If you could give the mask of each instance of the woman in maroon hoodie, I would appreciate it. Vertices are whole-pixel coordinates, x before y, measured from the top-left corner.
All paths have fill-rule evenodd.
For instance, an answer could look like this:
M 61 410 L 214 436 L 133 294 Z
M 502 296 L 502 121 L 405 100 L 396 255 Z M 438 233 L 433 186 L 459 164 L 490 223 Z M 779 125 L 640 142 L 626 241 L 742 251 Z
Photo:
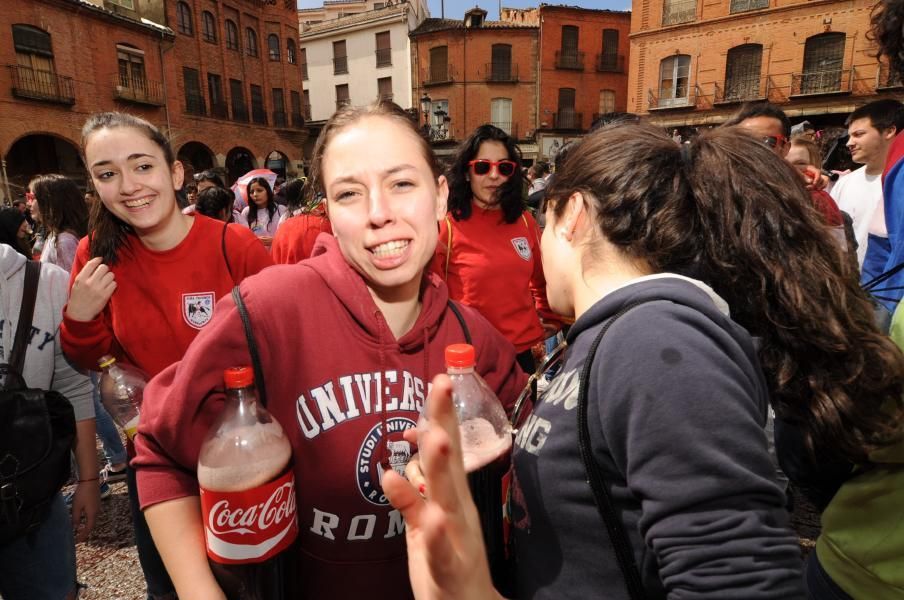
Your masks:
M 300 555 L 296 576 L 305 598 L 409 598 L 403 521 L 382 493 L 378 472 L 402 442 L 402 431 L 415 425 L 433 376 L 444 370 L 444 346 L 465 341 L 464 328 L 450 308 L 447 288 L 440 278 L 424 272 L 437 244 L 437 223 L 445 213 L 448 188 L 430 149 L 407 115 L 394 104 L 379 104 L 364 108 L 345 108 L 334 115 L 326 125 L 314 150 L 311 193 L 324 192 L 334 236 L 321 236 L 312 258 L 296 265 L 277 266 L 243 282 L 240 287 L 259 343 L 270 408 L 291 439 L 297 488 Z M 227 367 L 250 362 L 239 313 L 228 296 L 219 302 L 212 323 L 200 333 L 181 362 L 162 372 L 146 389 L 136 461 L 143 507 L 159 550 L 181 598 L 222 598 L 207 563 L 195 472 L 201 440 L 222 406 L 222 372 Z M 516 365 L 514 348 L 473 309 L 459 308 L 478 354 L 477 369 L 508 407 L 526 380 Z

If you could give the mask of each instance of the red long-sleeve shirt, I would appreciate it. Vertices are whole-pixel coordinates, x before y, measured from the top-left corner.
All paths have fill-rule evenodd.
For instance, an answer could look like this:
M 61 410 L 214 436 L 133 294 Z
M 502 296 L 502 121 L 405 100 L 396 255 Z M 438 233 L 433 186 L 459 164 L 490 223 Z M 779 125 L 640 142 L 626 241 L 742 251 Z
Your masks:
M 486 210 L 475 206 L 469 219 L 457 221 L 450 215 L 440 223 L 439 237 L 432 267 L 433 271 L 445 279 L 452 299 L 475 308 L 521 352 L 530 348 L 545 337 L 539 318 L 558 324 L 561 319 L 551 311 L 548 304 L 540 254 L 540 230 L 532 216 L 526 212 L 513 223 L 504 223 L 501 210 Z M 450 254 L 449 225 L 452 229 Z
M 322 211 L 302 214 L 293 217 L 287 218 L 278 229 L 272 243 L 271 256 L 276 264 L 292 264 L 308 258 L 311 256 L 317 237 L 322 233 L 332 234 L 332 230 L 329 220 Z

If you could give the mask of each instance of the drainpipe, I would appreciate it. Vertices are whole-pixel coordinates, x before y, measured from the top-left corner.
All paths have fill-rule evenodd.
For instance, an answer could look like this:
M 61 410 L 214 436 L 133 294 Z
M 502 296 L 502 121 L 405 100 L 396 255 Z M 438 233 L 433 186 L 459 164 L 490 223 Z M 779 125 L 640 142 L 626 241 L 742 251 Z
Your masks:
M 5 204 L 11 206 L 12 204 L 12 199 L 6 168 L 6 161 L 5 157 L 0 157 L 0 167 L 2 167 L 2 175 L 5 192 L 6 196 L 6 200 Z
M 161 41 L 158 47 L 158 52 L 161 69 L 162 84 L 164 99 L 164 108 L 167 132 L 171 136 L 171 127 L 169 107 L 169 101 L 167 87 L 166 73 L 164 61 L 164 51 L 163 47 L 164 39 L 164 32 L 161 31 Z M 173 46 L 171 45 L 165 50 L 167 51 L 171 50 Z

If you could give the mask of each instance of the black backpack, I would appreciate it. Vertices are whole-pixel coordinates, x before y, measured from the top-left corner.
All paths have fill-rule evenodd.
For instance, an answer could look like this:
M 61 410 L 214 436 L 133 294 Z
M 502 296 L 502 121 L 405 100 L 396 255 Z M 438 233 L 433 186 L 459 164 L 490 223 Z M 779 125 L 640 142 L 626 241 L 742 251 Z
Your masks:
M 0 366 L 0 377 L 4 383 L 0 390 L 0 545 L 14 541 L 39 526 L 45 519 L 53 499 L 70 476 L 70 454 L 75 438 L 76 428 L 72 404 L 58 392 L 27 388 L 22 375 L 27 345 L 30 334 L 41 265 L 29 260 L 26 265 L 22 304 L 9 363 Z

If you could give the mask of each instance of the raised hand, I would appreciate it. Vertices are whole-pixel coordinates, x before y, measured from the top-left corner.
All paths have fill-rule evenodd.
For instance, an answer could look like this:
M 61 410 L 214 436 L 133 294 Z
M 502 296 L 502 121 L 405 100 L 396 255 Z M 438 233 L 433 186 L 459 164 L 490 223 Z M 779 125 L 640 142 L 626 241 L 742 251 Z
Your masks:
M 387 471 L 381 485 L 394 507 L 400 510 L 405 519 L 409 569 L 412 586 L 417 600 L 497 600 L 501 597 L 492 586 L 477 511 L 470 494 L 463 463 L 458 423 L 451 400 L 451 382 L 445 374 L 435 376 L 426 408 L 430 426 L 420 437 L 419 455 L 425 481 L 425 499 L 414 486 L 395 472 Z
M 117 285 L 113 274 L 107 265 L 103 264 L 101 257 L 96 257 L 87 262 L 76 277 L 72 286 L 66 310 L 66 316 L 77 321 L 90 321 L 96 318 L 104 308 L 115 290 Z

